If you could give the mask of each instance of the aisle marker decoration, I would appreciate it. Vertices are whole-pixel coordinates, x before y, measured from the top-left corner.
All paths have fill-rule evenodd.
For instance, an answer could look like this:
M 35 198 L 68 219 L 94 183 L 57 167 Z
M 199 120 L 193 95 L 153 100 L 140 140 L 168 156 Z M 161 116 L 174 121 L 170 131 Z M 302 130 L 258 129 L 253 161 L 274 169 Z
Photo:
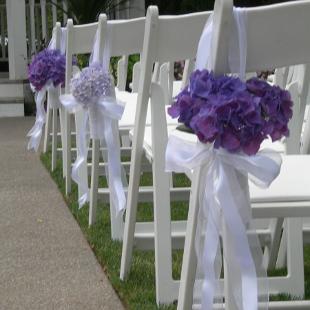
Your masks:
M 267 310 L 268 298 L 268 289 L 266 272 L 261 265 L 262 253 L 257 235 L 249 232 L 252 217 L 248 183 L 248 179 L 260 187 L 267 188 L 279 174 L 282 161 L 281 156 L 272 150 L 260 150 L 261 143 L 266 139 L 279 140 L 289 135 L 288 123 L 292 116 L 292 100 L 288 92 L 257 78 L 252 78 L 245 82 L 238 77 L 223 75 L 215 76 L 212 71 L 203 68 L 210 68 L 212 33 L 212 16 L 202 34 L 197 56 L 197 66 L 190 78 L 190 82 L 175 99 L 168 112 L 174 118 L 178 118 L 179 122 L 198 137 L 198 141 L 186 140 L 183 135 L 171 134 L 169 138 L 166 153 L 166 171 L 184 172 L 191 176 L 194 170 L 202 169 L 202 178 L 199 184 L 200 205 L 196 235 L 196 251 L 198 263 L 203 273 L 201 292 L 202 309 L 211 310 L 218 292 L 221 268 L 216 268 L 216 264 L 220 262 L 220 236 L 223 232 L 223 225 L 225 225 L 227 238 L 224 253 L 224 258 L 229 266 L 230 280 L 229 286 L 238 309 L 249 310 L 257 310 L 260 302 L 266 303 L 262 307 Z M 239 68 L 241 77 L 245 77 L 246 47 L 246 15 L 243 9 L 234 9 L 234 20 L 238 39 L 231 39 L 240 44 L 229 51 L 233 63 L 230 67 Z M 253 248 L 256 252 L 254 261 Z
M 27 135 L 31 138 L 28 144 L 28 149 L 33 149 L 37 152 L 42 134 L 42 129 L 45 122 L 45 111 L 44 104 L 47 91 L 49 91 L 50 105 L 58 107 L 60 87 L 64 85 L 65 77 L 65 55 L 60 52 L 60 50 L 52 49 L 45 49 L 36 55 L 28 68 L 28 76 L 32 90 L 35 94 L 36 110 L 36 120 L 34 125 Z

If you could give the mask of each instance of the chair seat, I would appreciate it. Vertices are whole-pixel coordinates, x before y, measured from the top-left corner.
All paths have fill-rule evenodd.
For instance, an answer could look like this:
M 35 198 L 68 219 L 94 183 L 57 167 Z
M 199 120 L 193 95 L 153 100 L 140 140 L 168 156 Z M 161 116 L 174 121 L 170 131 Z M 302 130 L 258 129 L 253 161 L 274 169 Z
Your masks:
M 137 93 L 132 93 L 121 91 L 122 92 L 119 91 L 115 93 L 117 98 L 118 99 L 126 103 L 123 115 L 120 121 L 119 122 L 119 127 L 122 129 L 126 129 L 131 130 L 134 126 L 135 117 L 136 111 Z M 146 126 L 150 126 L 151 122 L 151 110 L 150 105 L 149 103 L 148 108 L 146 120 Z M 176 124 L 177 120 L 171 118 L 167 113 L 167 120 L 168 124 Z
M 282 155 L 283 160 L 280 174 L 276 180 L 271 185 L 268 189 L 263 189 L 259 188 L 250 182 L 250 189 L 251 201 L 254 203 L 287 202 L 306 201 L 310 201 L 310 179 L 303 177 L 304 176 L 310 175 L 310 155 Z M 152 146 L 151 127 L 145 128 L 144 148 L 147 158 L 152 162 Z M 172 134 L 192 142 L 197 143 L 197 138 L 195 135 L 175 130 L 176 125 L 168 125 L 168 135 Z M 272 150 L 281 150 L 281 145 L 284 146 L 280 142 L 276 143 L 267 142 L 262 146 L 262 150 L 269 146 L 273 146 Z

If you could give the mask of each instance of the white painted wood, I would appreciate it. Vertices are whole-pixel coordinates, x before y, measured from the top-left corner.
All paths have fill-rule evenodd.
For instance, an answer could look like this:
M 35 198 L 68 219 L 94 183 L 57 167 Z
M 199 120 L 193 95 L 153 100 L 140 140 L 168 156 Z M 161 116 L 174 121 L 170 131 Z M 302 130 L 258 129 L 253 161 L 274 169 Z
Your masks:
M 9 53 L 9 75 L 10 79 L 14 80 L 25 79 L 27 76 L 27 56 L 26 33 L 26 15 L 25 2 L 17 0 L 6 0 L 7 16 L 8 37 L 10 38 L 8 47 Z
M 50 141 L 50 137 L 52 121 L 52 110 L 48 103 L 47 107 L 46 116 L 46 120 L 44 134 L 43 152 L 44 153 L 46 153 L 48 149 L 48 146 Z
M 79 142 L 78 141 L 80 137 L 83 124 L 83 122 L 85 111 L 82 110 L 75 113 L 74 116 L 76 132 L 75 138 L 76 144 L 77 146 Z M 88 178 L 87 163 L 87 159 L 80 167 L 78 173 L 78 175 L 81 180 L 84 180 L 84 183 L 87 184 L 87 189 L 88 187 Z M 83 194 L 83 190 L 80 184 L 78 184 L 78 198 L 80 198 Z M 88 148 L 88 140 L 86 143 L 86 144 Z M 71 131 L 70 134 L 71 136 Z
M 23 85 L 22 81 L 18 81 L 18 83 L 9 83 L 11 84 L 5 83 L 1 84 L 1 79 L 0 81 L 0 92 L 1 96 L 9 99 L 12 98 L 12 99 L 17 98 L 23 98 L 24 96 Z
M 6 103 L 1 103 L 0 106 L 0 117 L 23 117 L 24 115 L 24 104 L 22 103 L 12 103 L 4 104 Z
M 57 146 L 58 138 L 57 140 L 58 124 L 58 110 L 57 108 L 53 108 L 52 111 L 52 154 L 51 169 L 53 172 L 56 168 L 57 156 Z
M 73 26 L 73 20 L 68 18 L 66 30 L 67 29 L 66 56 L 66 82 L 65 93 L 68 94 L 70 93 L 70 82 L 73 72 L 72 59 L 73 61 L 73 55 L 80 54 L 89 53 L 92 51 L 92 47 L 94 38 L 98 25 L 98 23 L 94 23 L 83 25 L 79 25 Z M 63 170 L 65 170 L 66 190 L 66 194 L 71 193 L 71 125 L 71 118 L 67 111 L 63 111 L 64 115 L 64 139 L 63 143 L 64 147 Z
M 138 92 L 139 82 L 141 68 L 141 64 L 140 61 L 136 63 L 135 63 L 133 67 L 133 74 L 131 88 L 132 92 L 134 93 Z
M 40 0 L 41 12 L 41 16 L 42 32 L 42 37 L 45 41 L 46 43 L 47 37 L 47 25 L 46 8 L 46 0 Z
M 310 45 L 306 46 L 300 36 L 302 32 L 302 27 L 309 21 L 305 15 L 299 15 L 304 10 L 309 13 L 310 7 L 310 3 L 302 0 L 297 7 L 291 3 L 275 6 L 249 9 L 247 34 L 248 38 L 248 58 L 247 67 L 248 71 L 256 71 L 263 68 L 267 69 L 269 64 L 281 66 L 294 64 L 299 62 L 303 63 L 309 56 Z M 298 210 L 295 206 L 301 203 L 304 198 L 301 192 L 294 192 L 295 188 L 291 190 L 289 195 L 286 191 L 293 183 L 291 179 L 291 174 L 296 173 L 296 165 L 302 157 L 295 155 L 297 161 L 293 162 L 294 156 L 284 156 L 285 161 L 281 173 L 288 173 L 289 175 L 286 179 L 280 176 L 275 182 L 275 187 L 271 186 L 266 192 L 261 191 L 261 195 L 253 196 L 261 203 L 258 203 L 259 209 L 256 209 L 254 203 L 253 210 L 253 215 L 258 216 L 255 211 L 259 210 L 261 215 L 275 217 L 285 217 L 291 215 L 297 219 L 287 219 L 288 260 L 287 258 L 289 272 L 287 278 L 276 279 L 270 282 L 270 291 L 284 292 L 285 291 L 297 296 L 303 296 L 304 292 L 303 249 L 302 233 L 301 214 L 309 214 L 308 208 Z M 228 48 L 223 48 L 223 43 L 222 39 L 229 33 L 229 21 L 232 17 L 232 1 L 217 1 L 215 6 L 214 25 L 215 29 L 214 46 L 215 47 L 214 70 L 217 73 L 229 72 L 227 57 Z M 291 55 L 286 51 L 282 53 L 284 43 L 290 50 L 291 44 L 290 38 L 298 38 L 304 49 L 296 55 Z M 258 19 L 264 20 L 264 28 L 267 24 L 269 29 L 267 37 L 260 37 L 255 28 L 258 24 Z M 291 19 L 296 14 L 303 18 L 287 32 L 285 18 L 289 15 Z M 273 39 L 272 53 L 262 53 L 257 44 L 265 44 Z M 298 107 L 302 112 L 302 105 L 299 101 L 296 95 L 297 91 L 290 89 L 295 103 L 300 104 Z M 299 171 L 299 175 L 296 182 L 300 182 L 306 166 L 303 165 Z M 285 163 L 288 158 L 293 161 L 290 169 L 286 171 Z M 281 192 L 273 191 L 272 188 L 276 189 L 282 179 L 282 185 Z M 229 302 L 231 292 L 225 291 L 225 301 Z M 290 147 L 290 152 L 296 151 L 298 147 L 295 145 Z M 230 309 L 234 309 L 234 305 L 228 304 L 226 308 Z M 310 205 L 310 200 L 306 199 L 304 206 Z M 224 54 L 219 56 L 219 47 Z M 190 290 L 185 293 L 191 295 L 192 291 Z M 302 189 L 305 190 L 310 187 L 308 185 Z M 296 110 L 297 118 L 300 116 Z M 187 279 L 182 278 L 181 283 Z M 225 10 L 226 5 L 230 10 Z M 186 236 L 186 238 L 192 238 L 192 236 Z M 276 35 L 277 40 L 273 40 Z M 285 304 L 281 302 L 281 306 Z M 278 206 L 276 206 L 278 200 Z
M 121 91 L 125 91 L 126 89 L 126 85 L 128 66 L 128 56 L 124 56 L 118 61 L 117 70 L 117 83 L 116 87 Z
M 33 0 L 29 0 L 30 17 L 30 21 L 31 37 L 31 54 L 35 54 L 36 50 L 36 37 L 35 20 L 35 1 Z
M 193 302 L 193 294 L 188 293 L 192 291 L 194 286 L 197 261 L 195 245 L 195 238 L 196 234 L 197 220 L 199 208 L 198 198 L 199 194 L 199 184 L 201 177 L 201 170 L 195 170 L 192 179 L 192 191 L 190 199 L 191 199 L 189 208 L 186 233 L 181 274 L 181 278 L 179 290 L 178 305 L 178 310 L 183 309 L 191 309 Z
M 98 177 L 99 179 L 98 173 L 99 157 L 99 153 L 100 141 L 93 138 L 92 143 L 92 164 L 91 179 L 90 198 L 89 219 L 89 226 L 93 225 L 95 223 L 96 217 L 97 206 L 98 198 L 97 199 L 98 193 Z
M 7 59 L 6 47 L 5 43 L 6 39 L 6 35 L 5 30 L 6 30 L 5 21 L 6 16 L 5 7 L 1 6 L 0 8 L 1 12 L 0 10 L 1 30 L 1 43 L 2 57 L 0 57 L 4 60 Z
M 149 89 L 151 82 L 153 64 L 145 59 L 149 51 L 155 48 L 155 38 L 152 37 L 151 28 L 156 26 L 157 21 L 156 21 L 158 13 L 156 7 L 149 7 L 146 22 L 142 56 L 143 62 L 141 68 L 141 76 L 139 84 L 139 88 L 137 106 L 137 111 L 135 121 L 135 125 L 133 141 L 133 147 L 131 159 L 131 170 L 129 182 L 127 201 L 127 205 L 123 244 L 121 264 L 120 274 L 120 278 L 123 279 L 127 276 L 131 263 L 133 242 L 134 240 L 135 225 L 137 209 L 139 181 L 140 177 L 140 170 L 142 155 L 142 148 L 144 132 L 144 126 L 146 119 L 147 107 L 147 103 L 149 99 Z
M 131 164 L 124 235 L 120 277 L 125 279 L 129 271 L 131 262 L 136 220 L 141 162 L 143 151 L 143 144 L 147 114 L 147 103 L 151 97 L 152 121 L 151 120 L 152 141 L 156 141 L 153 145 L 153 177 L 154 191 L 154 211 L 155 215 L 154 222 L 156 286 L 156 303 L 170 303 L 177 298 L 178 282 L 172 279 L 171 268 L 171 238 L 167 237 L 171 235 L 170 201 L 169 197 L 170 177 L 164 170 L 164 157 L 167 134 L 165 119 L 165 105 L 171 90 L 164 90 L 157 81 L 164 81 L 163 70 L 160 74 L 159 63 L 171 62 L 182 59 L 190 59 L 195 57 L 196 51 L 193 47 L 197 46 L 201 32 L 210 13 L 199 13 L 183 16 L 168 16 L 158 17 L 157 7 L 148 7 L 143 53 L 141 59 L 141 68 L 137 107 L 134 131 L 133 131 Z M 154 73 L 152 67 L 155 63 Z
M 65 151 L 64 165 L 65 173 L 65 184 L 66 196 L 71 192 L 71 163 L 70 165 L 71 157 L 71 117 L 69 113 L 65 110 L 63 110 L 64 116 L 64 126 L 63 130 L 64 134 L 64 141 L 63 143 Z M 70 82 L 72 75 L 72 60 L 75 53 L 74 46 L 77 44 L 75 40 L 74 33 L 74 29 L 73 22 L 70 18 L 67 23 L 66 32 L 67 30 L 66 54 L 66 63 L 65 86 L 65 94 L 70 94 Z
M 99 47 L 102 47 L 101 51 L 98 52 L 102 59 L 103 55 L 103 45 L 108 44 L 110 51 L 110 57 L 124 55 L 119 64 L 119 73 L 121 74 L 118 81 L 120 89 L 116 89 L 116 97 L 120 99 L 119 93 L 128 97 L 124 101 L 126 102 L 125 110 L 131 106 L 135 109 L 136 101 L 136 97 L 132 97 L 133 100 L 130 99 L 130 94 L 124 91 L 120 92 L 121 88 L 125 90 L 127 75 L 127 71 L 128 55 L 139 53 L 142 51 L 145 18 L 131 20 L 111 21 L 107 24 L 102 24 L 101 28 L 99 28 Z M 123 236 L 123 218 L 115 214 L 114 206 L 112 205 L 112 201 L 110 201 L 111 227 L 111 236 L 113 240 L 121 240 Z M 91 182 L 91 192 L 98 191 L 98 183 L 94 181 L 95 182 Z M 90 211 L 98 203 L 93 200 L 90 204 Z M 129 126 L 132 127 L 133 123 L 133 115 L 130 115 L 130 119 Z M 119 123 L 119 127 L 124 129 L 124 125 L 121 120 Z M 92 162 L 92 165 L 96 165 L 96 169 L 99 168 L 97 163 Z M 108 36 L 106 36 L 107 26 L 109 31 Z M 126 40 L 130 36 L 130 41 Z M 115 143 L 119 143 L 119 141 L 115 141 Z M 93 219 L 90 223 L 91 223 L 95 220 Z
M 63 13 L 63 25 L 66 25 L 68 18 L 68 16 L 66 12 L 68 12 L 68 7 L 67 0 L 62 0 L 62 4 L 64 12 Z
M 52 3 L 52 15 L 53 25 L 56 25 L 57 19 L 57 9 L 56 5 L 57 5 L 57 0 L 55 0 L 52 2 L 56 4 L 54 5 Z

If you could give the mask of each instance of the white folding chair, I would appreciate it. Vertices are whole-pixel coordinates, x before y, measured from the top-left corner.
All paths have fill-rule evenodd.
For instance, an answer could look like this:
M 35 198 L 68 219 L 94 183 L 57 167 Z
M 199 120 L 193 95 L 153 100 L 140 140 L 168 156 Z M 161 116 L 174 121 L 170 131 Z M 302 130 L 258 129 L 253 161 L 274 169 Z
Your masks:
M 134 241 L 138 244 L 146 239 L 152 240 L 154 237 L 155 249 L 156 293 L 157 303 L 170 303 L 177 298 L 178 287 L 179 283 L 172 276 L 172 248 L 171 235 L 175 239 L 177 248 L 182 248 L 182 236 L 186 223 L 181 221 L 171 223 L 170 210 L 170 174 L 164 172 L 164 157 L 167 140 L 167 131 L 166 116 L 165 105 L 169 99 L 166 89 L 160 82 L 161 78 L 152 80 L 152 70 L 155 63 L 161 63 L 172 62 L 184 59 L 194 59 L 199 38 L 205 23 L 210 13 L 206 12 L 180 16 L 166 16 L 158 17 L 157 7 L 149 7 L 147 17 L 143 50 L 141 64 L 141 73 L 138 95 L 137 107 L 133 137 L 130 176 L 129 181 L 126 216 L 124 233 L 122 259 L 120 276 L 123 280 L 128 273 L 131 260 Z M 152 154 L 152 162 L 154 199 L 154 223 L 136 223 L 136 217 L 139 189 L 139 184 L 143 151 L 143 144 L 149 99 L 151 106 L 151 122 L 153 147 Z M 175 196 L 180 196 L 176 191 Z
M 81 54 L 89 54 L 92 52 L 94 39 L 98 27 L 98 23 L 95 23 L 83 25 L 73 25 L 73 20 L 68 19 L 66 30 L 67 31 L 66 46 L 66 84 L 65 93 L 70 93 L 70 80 L 73 74 L 72 60 L 74 55 Z M 65 113 L 61 113 L 66 115 L 62 117 L 61 121 L 65 124 L 63 132 L 64 139 L 63 144 L 63 164 L 64 176 L 66 180 L 66 194 L 71 193 L 71 177 L 72 151 L 76 152 L 76 148 L 71 148 L 71 137 L 75 135 L 77 137 L 79 133 L 77 131 L 80 129 L 76 128 L 75 132 L 71 130 L 71 121 L 69 115 Z M 123 56 L 118 63 L 118 80 L 117 84 L 119 88 L 117 90 L 121 93 L 125 93 L 125 82 L 127 77 L 126 56 Z M 82 112 L 81 114 L 76 115 L 75 124 L 80 124 L 82 117 Z M 81 173 L 87 178 L 87 164 L 84 169 L 81 169 Z M 136 99 L 132 99 L 126 95 L 126 101 Z M 71 63 L 67 63 L 70 59 Z M 136 79 L 134 83 L 136 84 Z
M 123 55 L 123 59 L 133 54 L 139 54 L 142 52 L 145 22 L 145 18 L 139 18 L 130 20 L 110 21 L 102 25 L 98 30 L 99 42 L 98 46 L 107 45 L 109 49 L 110 57 Z M 96 216 L 96 211 L 98 198 L 98 194 L 107 197 L 109 196 L 109 189 L 107 188 L 98 189 L 99 167 L 99 157 L 100 141 L 96 139 L 92 139 L 92 165 L 90 197 L 89 221 L 89 225 L 94 223 Z M 121 240 L 123 233 L 123 219 L 115 213 L 115 208 L 110 200 L 111 226 L 111 235 L 112 239 Z M 125 91 L 118 90 L 116 93 L 117 98 L 126 101 L 125 109 L 129 110 L 130 114 L 135 112 L 136 104 L 136 95 Z M 119 128 L 128 134 L 129 129 L 132 127 L 132 116 L 129 114 L 129 125 L 127 120 L 121 120 L 119 123 Z M 99 51 L 100 58 L 101 60 L 103 56 L 103 48 L 101 54 Z M 115 141 L 115 143 L 119 143 L 119 141 Z M 129 42 L 127 39 L 130 37 Z
M 130 54 L 142 54 L 145 23 L 145 18 L 138 18 L 138 19 L 115 21 L 109 21 L 107 26 L 109 34 L 105 36 L 106 30 L 98 34 L 101 42 L 103 40 L 109 46 L 110 57 L 121 55 L 126 58 Z M 98 196 L 106 202 L 109 202 L 109 188 L 98 188 L 99 160 L 99 141 L 93 141 L 92 171 L 91 184 L 91 193 L 89 217 L 89 226 L 95 222 Z M 124 114 L 122 118 L 119 122 L 119 128 L 123 135 L 128 135 L 129 130 L 133 128 L 135 119 L 137 94 L 116 90 L 116 94 L 117 98 L 127 102 L 125 108 Z M 115 216 L 113 207 L 110 203 L 111 217 L 111 231 L 112 239 L 122 239 L 123 233 L 123 219 Z M 159 71 L 159 64 L 156 62 L 152 75 L 152 79 L 156 80 L 160 79 L 163 84 L 167 85 L 166 93 L 170 93 L 170 89 L 168 89 L 168 79 L 173 85 L 170 74 L 172 71 L 166 70 L 169 66 L 165 64 L 161 67 L 165 69 L 165 73 L 161 70 Z M 140 192 L 142 201 L 152 201 L 153 197 L 153 187 L 143 187 Z M 138 73 L 135 73 L 135 70 L 140 70 L 140 62 L 134 71 L 133 89 L 136 89 L 135 82 L 138 78 Z M 143 171 L 149 170 L 147 162 L 143 167 Z M 125 40 L 131 33 L 131 38 L 130 42 Z M 150 125 L 150 116 L 146 124 Z M 182 189 L 178 189 L 179 194 Z M 167 81 L 163 82 L 164 77 Z M 190 71 L 187 68 L 186 72 Z
M 284 155 L 281 174 L 268 190 L 262 190 L 250 185 L 250 189 L 254 218 L 287 218 L 286 236 L 288 241 L 287 257 L 288 275 L 284 277 L 270 277 L 270 293 L 274 294 L 281 293 L 289 293 L 294 296 L 302 297 L 304 292 L 303 255 L 302 226 L 301 217 L 310 215 L 310 193 L 308 181 L 301 176 L 310 172 L 310 157 L 299 155 Z M 310 3 L 306 1 L 288 3 L 267 7 L 252 8 L 247 10 L 247 61 L 246 68 L 248 72 L 274 67 L 280 67 L 309 62 L 310 42 L 304 40 L 302 35 L 309 26 Z M 195 171 L 192 183 L 192 194 L 188 220 L 182 270 L 178 309 L 192 309 L 193 300 L 192 291 L 195 274 L 196 262 L 194 243 L 195 234 L 197 222 L 199 171 Z M 225 44 L 228 40 L 232 15 L 232 1 L 217 1 L 214 18 L 216 33 L 213 69 L 217 73 L 228 73 L 227 54 L 220 55 L 215 51 L 219 50 L 227 52 L 228 48 Z M 295 111 L 297 122 L 294 142 L 298 146 L 305 106 L 298 96 L 297 85 L 293 83 L 289 88 L 298 107 Z M 310 306 L 309 302 L 282 302 L 277 304 L 271 303 L 269 308 L 282 309 L 292 309 L 296 307 L 307 310 Z M 229 304 L 230 296 L 225 296 L 226 308 L 232 310 L 236 309 L 233 304 Z M 298 21 L 293 25 L 288 26 L 286 21 L 288 17 Z M 263 52 L 264 46 L 268 46 L 268 52 Z

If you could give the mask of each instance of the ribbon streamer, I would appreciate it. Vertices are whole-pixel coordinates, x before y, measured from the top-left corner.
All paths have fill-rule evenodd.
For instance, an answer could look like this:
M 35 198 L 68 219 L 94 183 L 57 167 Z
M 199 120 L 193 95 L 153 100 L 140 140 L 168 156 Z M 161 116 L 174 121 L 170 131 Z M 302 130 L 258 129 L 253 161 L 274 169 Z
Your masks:
M 81 188 L 82 194 L 79 200 L 79 207 L 81 208 L 89 199 L 89 191 L 87 181 L 79 176 L 79 171 L 83 163 L 87 162 L 87 155 L 88 149 L 86 143 L 87 139 L 86 139 L 88 124 L 89 124 L 91 136 L 93 139 L 97 139 L 106 143 L 108 155 L 108 175 L 111 199 L 118 212 L 124 210 L 126 203 L 126 199 L 122 182 L 122 175 L 120 159 L 120 150 L 118 146 L 115 142 L 119 138 L 118 125 L 117 121 L 121 119 L 124 110 L 124 106 L 121 102 L 117 101 L 115 97 L 109 97 L 103 96 L 96 102 L 90 103 L 88 109 L 85 108 L 70 94 L 60 96 L 61 102 L 69 113 L 77 113 L 81 111 L 83 112 L 83 118 L 82 127 L 77 142 L 78 156 L 72 168 L 72 178 Z
M 251 208 L 248 189 L 247 178 L 260 187 L 267 188 L 279 174 L 282 160 L 280 155 L 271 150 L 261 151 L 252 157 L 241 153 L 235 154 L 229 153 L 223 149 L 214 149 L 213 145 L 189 142 L 174 135 L 170 135 L 166 152 L 166 170 L 170 171 L 190 173 L 195 169 L 203 169 L 203 178 L 200 183 L 200 193 L 202 200 L 200 204 L 199 221 L 196 237 L 196 249 L 199 262 L 203 269 L 204 278 L 202 286 L 202 309 L 213 309 L 213 305 L 216 285 L 219 279 L 219 273 L 215 269 L 216 256 L 220 253 L 219 248 L 222 222 L 226 225 L 228 239 L 225 245 L 226 249 L 225 260 L 229 262 L 229 274 L 234 273 L 233 283 L 229 283 L 238 309 L 251 310 L 258 310 L 258 300 L 267 296 L 258 296 L 258 287 L 257 268 L 262 268 L 256 256 L 257 269 L 252 255 L 252 246 L 256 251 L 260 251 L 257 236 L 249 233 L 249 227 L 251 219 Z M 205 240 L 201 248 L 200 241 L 202 231 L 205 231 Z M 201 226 L 204 220 L 206 221 L 205 229 Z M 249 239 L 256 241 L 249 244 Z
M 36 118 L 34 126 L 31 129 L 26 136 L 30 137 L 28 144 L 28 150 L 33 149 L 37 151 L 39 147 L 42 134 L 42 129 L 44 125 L 45 121 L 45 115 L 46 115 L 44 107 L 44 103 L 46 96 L 46 87 L 45 87 L 40 91 L 36 93 L 35 92 L 36 112 Z

